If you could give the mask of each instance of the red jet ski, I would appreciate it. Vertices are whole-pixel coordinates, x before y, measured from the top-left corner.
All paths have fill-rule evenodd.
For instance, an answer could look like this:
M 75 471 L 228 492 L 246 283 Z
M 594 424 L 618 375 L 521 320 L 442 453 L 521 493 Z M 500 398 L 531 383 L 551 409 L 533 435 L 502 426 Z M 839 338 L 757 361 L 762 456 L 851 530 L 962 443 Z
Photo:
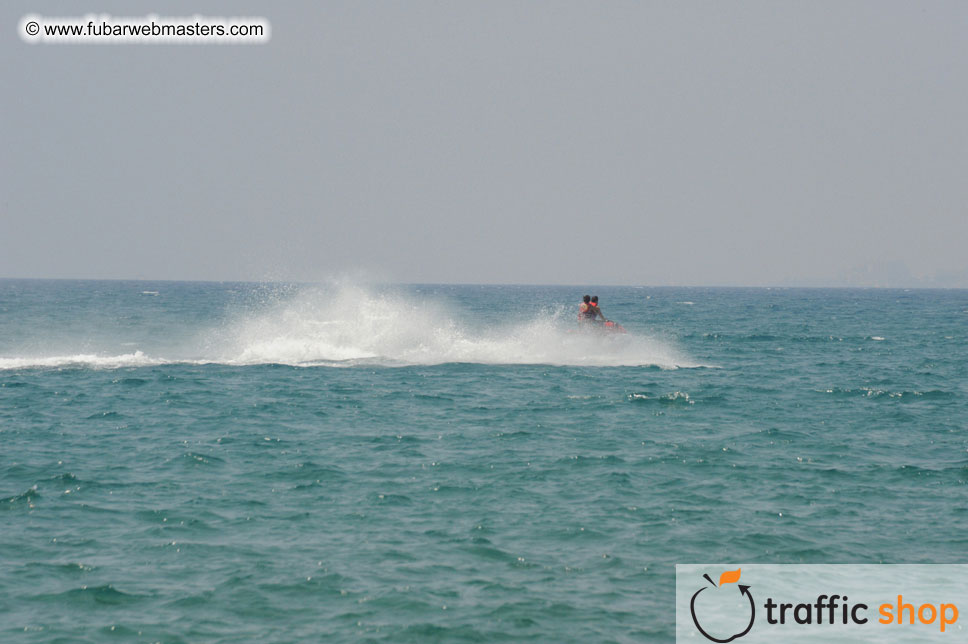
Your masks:
M 627 330 L 619 324 L 613 321 L 608 320 L 604 323 L 603 328 L 604 332 L 612 334 L 610 333 L 626 334 Z
M 593 333 L 609 335 L 618 334 L 628 334 L 627 330 L 619 324 L 613 321 L 607 320 L 603 324 L 593 323 L 580 323 L 577 330 L 569 330 L 568 333 Z

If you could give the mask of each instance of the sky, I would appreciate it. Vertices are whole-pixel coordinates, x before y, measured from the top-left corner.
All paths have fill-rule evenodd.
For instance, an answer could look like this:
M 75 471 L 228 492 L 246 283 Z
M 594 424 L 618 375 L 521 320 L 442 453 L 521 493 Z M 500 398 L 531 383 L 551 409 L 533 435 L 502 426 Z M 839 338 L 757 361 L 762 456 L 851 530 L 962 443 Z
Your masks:
M 362 274 L 389 282 L 673 285 L 968 286 L 968 2 L 652 2 L 484 1 L 118 2 L 14 2 L 0 6 L 0 277 L 318 281 L 342 274 Z M 22 15 L 79 16 L 92 12 L 123 16 L 264 16 L 272 25 L 266 45 L 60 45 L 24 43 L 16 30 Z

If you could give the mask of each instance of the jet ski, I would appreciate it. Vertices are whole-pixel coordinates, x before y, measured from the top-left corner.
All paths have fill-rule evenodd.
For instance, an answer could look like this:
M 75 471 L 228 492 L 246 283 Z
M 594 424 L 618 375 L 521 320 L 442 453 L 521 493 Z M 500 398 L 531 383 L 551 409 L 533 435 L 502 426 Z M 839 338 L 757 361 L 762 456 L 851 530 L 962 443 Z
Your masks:
M 611 320 L 607 320 L 602 327 L 603 331 L 610 334 L 626 334 L 627 330 L 619 324 Z
M 582 333 L 608 335 L 628 334 L 626 329 L 616 322 L 607 319 L 604 323 L 580 322 L 576 331 L 568 331 L 572 333 Z

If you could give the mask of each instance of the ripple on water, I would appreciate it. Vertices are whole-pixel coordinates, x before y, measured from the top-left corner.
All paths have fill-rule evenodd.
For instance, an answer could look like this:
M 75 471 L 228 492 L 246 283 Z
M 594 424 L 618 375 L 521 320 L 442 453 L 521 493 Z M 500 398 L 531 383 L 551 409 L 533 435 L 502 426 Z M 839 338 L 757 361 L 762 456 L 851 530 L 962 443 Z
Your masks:
M 58 593 L 42 593 L 28 597 L 34 601 L 65 606 L 82 606 L 101 605 L 122 606 L 135 604 L 150 599 L 150 595 L 121 591 L 110 584 L 95 586 L 83 586 Z
M 0 509 L 7 510 L 13 510 L 27 508 L 32 508 L 37 501 L 42 497 L 37 489 L 37 485 L 34 485 L 20 494 L 8 497 L 0 502 Z

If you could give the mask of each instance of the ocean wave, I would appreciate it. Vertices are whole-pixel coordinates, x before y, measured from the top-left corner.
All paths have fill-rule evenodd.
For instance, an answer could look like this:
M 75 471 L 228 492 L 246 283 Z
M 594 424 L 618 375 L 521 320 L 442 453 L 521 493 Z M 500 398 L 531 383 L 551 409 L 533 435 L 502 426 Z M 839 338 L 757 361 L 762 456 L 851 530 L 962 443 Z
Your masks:
M 818 392 L 847 397 L 862 397 L 872 399 L 901 399 L 908 401 L 915 399 L 931 400 L 952 398 L 956 396 L 953 392 L 941 390 L 903 390 L 891 391 L 869 386 L 862 386 L 857 388 L 847 388 L 833 387 L 822 390 L 814 390 Z
M 146 599 L 147 595 L 121 591 L 110 584 L 106 584 L 98 586 L 90 586 L 86 585 L 59 593 L 49 593 L 32 596 L 34 599 L 45 600 L 77 605 L 104 604 L 117 606 L 131 603 Z
M 666 405 L 694 405 L 695 401 L 690 396 L 687 392 L 676 391 L 657 396 L 640 392 L 633 392 L 627 395 L 627 399 L 631 402 L 640 404 L 645 403 L 656 403 Z

